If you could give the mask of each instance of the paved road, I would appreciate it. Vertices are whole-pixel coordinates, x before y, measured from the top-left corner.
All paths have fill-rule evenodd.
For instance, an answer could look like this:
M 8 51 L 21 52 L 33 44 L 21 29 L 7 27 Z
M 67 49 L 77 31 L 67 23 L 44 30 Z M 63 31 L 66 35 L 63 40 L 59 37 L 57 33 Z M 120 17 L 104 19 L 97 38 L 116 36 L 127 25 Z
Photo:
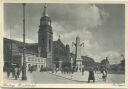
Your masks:
M 24 82 L 26 83 L 30 84 L 29 83 L 44 84 L 81 84 L 81 82 L 78 82 L 67 79 L 61 77 L 55 76 L 57 75 L 50 74 L 46 72 L 34 72 L 32 73 L 28 72 L 27 75 L 27 81 Z M 17 80 L 11 79 L 13 78 L 8 79 L 7 76 L 7 75 L 8 74 L 4 73 L 4 82 L 13 83 L 22 83 L 25 81 L 21 81 L 21 78 Z M 82 83 L 84 83 L 83 81 Z
M 74 81 L 60 77 L 56 76 L 57 75 L 50 74 L 46 72 L 33 72 L 32 74 L 33 82 L 38 83 L 48 83 L 46 84 L 51 83 L 57 83 L 55 84 L 62 83 L 60 84 L 65 83 L 63 84 L 67 83 L 66 84 L 74 83 L 77 84 L 75 83 L 79 84 L 83 83 L 87 83 L 88 79 L 87 81 L 88 76 L 83 76 L 81 80 L 84 78 L 84 81 L 86 78 L 86 81 L 84 82 L 80 82 Z M 103 82 L 103 80 L 98 78 L 96 73 L 95 78 L 96 76 L 96 82 L 94 83 L 124 83 L 125 78 L 124 75 L 114 74 L 109 74 L 106 82 Z M 79 74 L 78 76 L 80 76 Z
M 27 72 L 27 81 L 25 82 L 31 83 L 35 83 L 48 84 L 52 84 L 50 83 L 55 84 L 76 84 L 87 83 L 87 81 L 84 82 L 80 82 L 74 81 L 60 77 L 56 76 L 57 75 L 50 74 L 46 72 L 33 72 L 31 75 L 30 71 L 28 74 Z M 126 82 L 123 80 L 125 80 L 125 76 L 124 75 L 116 74 L 109 74 L 107 80 L 106 84 L 107 83 L 120 83 L 118 84 L 122 83 Z M 12 79 L 7 79 L 7 75 L 8 74 L 4 73 L 4 81 L 6 82 L 17 83 L 24 82 L 22 81 L 21 80 L 21 79 L 16 80 Z M 97 78 L 95 83 L 106 83 L 102 81 L 102 79 Z M 86 79 L 87 77 L 87 76 L 84 76 L 83 75 L 84 79 L 88 80 Z M 97 74 L 94 76 L 97 77 Z M 81 76 L 79 75 L 78 75 L 79 77 Z
M 70 80 L 56 76 L 57 75 L 50 74 L 46 72 L 37 72 L 39 73 L 33 72 L 33 74 L 32 72 L 33 82 L 38 83 L 42 83 L 47 84 L 45 83 L 49 84 L 52 83 L 56 84 L 60 83 L 58 84 L 68 84 L 73 83 L 71 84 L 76 83 L 80 84 L 82 82 L 78 82 Z M 83 83 L 84 83 L 84 82 L 83 81 Z

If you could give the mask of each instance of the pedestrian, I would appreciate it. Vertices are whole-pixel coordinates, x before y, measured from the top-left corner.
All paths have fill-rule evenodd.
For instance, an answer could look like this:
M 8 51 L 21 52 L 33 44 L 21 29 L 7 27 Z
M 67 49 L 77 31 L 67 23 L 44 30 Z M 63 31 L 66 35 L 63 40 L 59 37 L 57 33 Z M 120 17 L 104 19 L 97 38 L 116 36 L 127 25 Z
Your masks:
M 103 75 L 102 74 L 103 81 L 107 82 L 106 81 L 107 75 L 107 70 L 105 68 L 102 73 Z
M 78 72 L 78 67 L 76 67 L 76 72 Z
M 15 80 L 17 80 L 18 76 L 18 70 L 17 66 L 14 68 L 15 72 Z
M 10 75 L 11 70 L 10 72 L 10 68 L 7 68 L 7 75 L 8 79 Z
M 74 72 L 74 68 L 71 69 L 72 75 Z
M 13 64 L 11 67 L 12 77 L 15 78 L 15 68 Z
M 95 77 L 94 73 L 93 68 L 90 68 L 89 71 L 88 83 L 90 83 L 90 80 L 94 80 L 92 81 L 95 82 Z
M 32 70 L 30 71 L 32 74 L 33 70 L 33 67 L 32 65 L 30 69 Z
M 84 74 L 84 67 L 82 67 L 82 77 Z
M 56 68 L 56 74 L 58 72 L 58 68 Z
M 20 73 L 20 68 L 18 68 L 17 72 L 17 76 L 19 79 Z
M 79 72 L 81 72 L 81 68 L 79 68 Z
M 8 79 L 10 75 L 10 67 L 12 66 L 9 65 L 9 61 L 7 64 L 7 75 Z

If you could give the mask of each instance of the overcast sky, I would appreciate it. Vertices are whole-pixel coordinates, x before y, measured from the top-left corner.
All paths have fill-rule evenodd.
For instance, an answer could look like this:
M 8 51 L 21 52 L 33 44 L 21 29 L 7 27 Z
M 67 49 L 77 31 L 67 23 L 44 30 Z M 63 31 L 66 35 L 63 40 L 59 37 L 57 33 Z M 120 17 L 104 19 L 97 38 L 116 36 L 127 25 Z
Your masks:
M 111 64 L 112 63 L 119 63 L 121 59 L 120 54 L 124 54 L 125 46 L 125 16 L 124 18 L 125 13 L 125 9 L 124 5 L 118 4 L 67 4 L 46 4 L 48 5 L 47 10 L 48 16 L 51 17 L 52 22 L 53 34 L 53 40 L 57 40 L 59 35 L 60 35 L 61 41 L 65 44 L 69 44 L 71 49 L 71 52 L 74 52 L 74 47 L 72 47 L 72 42 L 75 42 L 75 38 L 78 34 L 80 36 L 81 42 L 85 42 L 85 46 L 82 49 L 82 55 L 87 55 L 94 58 L 96 60 L 95 61 L 99 62 L 106 57 L 108 57 Z M 22 41 L 22 21 L 23 17 L 22 8 L 22 4 L 5 4 L 4 10 L 5 22 L 5 37 L 13 39 Z M 38 38 L 38 34 L 40 19 L 42 15 L 43 9 L 43 5 L 45 4 L 27 4 L 26 7 L 26 42 L 31 43 L 37 43 Z

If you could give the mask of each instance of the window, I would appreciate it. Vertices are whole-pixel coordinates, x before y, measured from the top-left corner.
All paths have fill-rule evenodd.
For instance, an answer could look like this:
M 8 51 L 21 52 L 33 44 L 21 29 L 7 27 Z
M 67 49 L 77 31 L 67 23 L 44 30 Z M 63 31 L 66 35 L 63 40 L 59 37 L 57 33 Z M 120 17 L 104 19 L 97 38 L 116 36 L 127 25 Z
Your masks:
M 44 62 L 43 58 L 42 60 L 41 58 L 41 62 Z
M 30 61 L 30 58 L 28 58 L 28 61 Z
M 40 62 L 40 59 L 38 59 L 38 62 Z

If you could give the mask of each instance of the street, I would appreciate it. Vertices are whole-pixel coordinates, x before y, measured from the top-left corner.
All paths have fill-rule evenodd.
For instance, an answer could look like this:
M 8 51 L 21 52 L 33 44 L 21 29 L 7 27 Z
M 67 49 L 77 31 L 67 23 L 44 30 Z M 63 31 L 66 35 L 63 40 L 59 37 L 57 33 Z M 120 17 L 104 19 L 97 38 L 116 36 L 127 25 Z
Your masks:
M 33 82 L 38 83 L 45 84 L 45 83 L 49 84 L 47 83 L 52 83 L 56 84 L 61 83 L 62 85 L 62 83 L 66 84 L 67 82 L 67 84 L 72 83 L 80 83 L 75 81 L 74 81 L 60 77 L 56 76 L 57 75 L 50 74 L 47 72 L 40 72 L 36 73 L 38 72 L 33 72 L 32 74 L 33 78 Z
M 77 73 L 79 72 L 72 74 L 74 75 L 70 74 L 63 74 L 60 72 L 56 73 L 46 72 L 39 72 L 35 71 L 37 72 L 31 72 L 33 73 L 27 72 L 27 79 L 26 83 L 30 83 L 43 84 L 64 84 L 62 83 L 67 84 L 80 84 L 87 83 L 88 79 L 88 72 L 86 71 L 82 77 L 81 73 Z M 95 77 L 95 83 L 114 83 L 121 84 L 125 82 L 125 76 L 121 74 L 108 74 L 107 80 L 106 82 L 102 80 L 102 76 L 101 74 L 97 74 L 96 72 Z M 18 83 L 23 82 L 21 81 L 21 77 L 20 75 L 20 79 L 16 80 L 15 80 L 10 77 L 10 79 L 7 78 L 6 73 L 4 73 L 4 77 L 5 81 L 4 79 L 5 82 Z
M 80 83 L 78 82 L 66 79 L 56 76 L 52 74 L 50 74 L 47 72 L 34 72 L 32 73 L 27 73 L 27 81 L 24 83 L 34 83 L 43 84 L 47 84 L 56 83 L 54 84 L 63 83 Z M 6 75 L 6 73 L 4 73 L 4 81 L 10 83 L 21 83 L 22 82 L 21 79 L 17 80 L 11 79 L 13 78 L 8 79 Z

